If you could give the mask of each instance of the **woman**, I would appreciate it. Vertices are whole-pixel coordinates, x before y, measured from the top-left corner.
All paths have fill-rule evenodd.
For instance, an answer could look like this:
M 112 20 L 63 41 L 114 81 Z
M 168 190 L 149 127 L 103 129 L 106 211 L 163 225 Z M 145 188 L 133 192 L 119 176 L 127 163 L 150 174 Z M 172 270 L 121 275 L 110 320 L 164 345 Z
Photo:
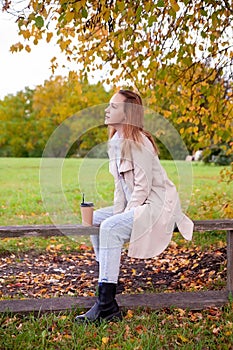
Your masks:
M 142 101 L 139 95 L 129 90 L 121 90 L 111 98 L 110 103 L 106 110 L 105 124 L 109 126 L 109 156 L 110 160 L 109 167 L 115 181 L 114 206 L 97 210 L 94 214 L 94 225 L 100 225 L 100 231 L 99 236 L 91 236 L 93 246 L 99 266 L 99 282 L 98 299 L 92 308 L 84 314 L 76 317 L 77 322 L 92 322 L 104 320 L 121 319 L 122 316 L 115 298 L 119 271 L 122 245 L 129 241 L 128 255 L 137 258 L 151 258 L 161 253 L 168 245 L 171 239 L 175 225 L 186 239 L 192 239 L 193 225 L 191 220 L 182 213 L 178 195 L 175 186 L 168 178 L 159 161 L 157 147 L 151 135 L 143 129 L 143 110 Z

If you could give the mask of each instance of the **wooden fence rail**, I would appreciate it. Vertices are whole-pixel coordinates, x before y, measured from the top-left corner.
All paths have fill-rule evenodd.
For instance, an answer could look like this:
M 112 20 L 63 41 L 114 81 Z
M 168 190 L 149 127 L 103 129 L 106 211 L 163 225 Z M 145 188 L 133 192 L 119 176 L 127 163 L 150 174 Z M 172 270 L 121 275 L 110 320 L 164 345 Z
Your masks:
M 117 301 L 122 308 L 131 308 L 146 307 L 152 309 L 156 309 L 173 306 L 183 308 L 188 308 L 194 310 L 198 310 L 212 306 L 221 306 L 229 302 L 230 297 L 232 300 L 233 288 L 233 220 L 200 220 L 194 221 L 194 232 L 219 231 L 226 231 L 227 235 L 227 284 L 226 289 L 217 291 L 211 291 L 172 293 L 151 293 L 123 295 L 117 295 Z M 36 313 L 51 312 L 59 312 L 76 308 L 89 308 L 94 302 L 93 297 L 59 297 L 61 298 L 17 300 L 0 300 L 0 312 L 20 313 L 23 314 L 31 312 Z M 31 225 L 29 226 L 0 226 L 0 238 L 27 237 L 46 237 L 68 235 L 66 236 L 99 234 L 99 227 L 87 227 L 80 225 L 62 225 L 58 226 L 48 225 Z

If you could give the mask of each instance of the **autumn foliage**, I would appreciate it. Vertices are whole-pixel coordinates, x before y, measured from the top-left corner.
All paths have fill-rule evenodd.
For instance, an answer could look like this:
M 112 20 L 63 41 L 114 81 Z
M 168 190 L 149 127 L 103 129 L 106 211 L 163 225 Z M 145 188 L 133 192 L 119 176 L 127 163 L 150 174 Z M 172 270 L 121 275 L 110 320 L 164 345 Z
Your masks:
M 73 60 L 80 65 L 79 75 L 87 77 L 92 71 L 100 71 L 103 81 L 112 85 L 124 84 L 138 89 L 143 96 L 148 99 L 148 104 L 178 125 L 182 136 L 186 136 L 195 144 L 195 148 L 218 146 L 228 154 L 232 152 L 232 117 L 232 60 L 233 56 L 232 27 L 233 13 L 231 1 L 187 0 L 161 0 L 135 1 L 109 0 L 91 1 L 87 0 L 73 1 L 59 0 L 42 2 L 37 0 L 26 1 L 19 4 L 3 0 L 3 10 L 15 15 L 22 40 L 10 47 L 12 52 L 23 50 L 30 51 L 32 45 L 37 45 L 40 40 L 56 43 L 65 54 L 68 62 Z M 51 59 L 52 70 L 57 68 L 56 56 Z
M 37 86 L 34 90 L 27 88 L 23 91 L 18 92 L 15 96 L 11 95 L 6 96 L 0 103 L 0 119 L 2 123 L 2 127 L 0 131 L 0 156 L 29 157 L 41 157 L 46 144 L 49 138 L 56 128 L 65 120 L 78 112 L 86 109 L 93 104 L 98 105 L 108 101 L 109 95 L 104 89 L 101 84 L 91 85 L 86 82 L 81 83 L 76 73 L 70 73 L 67 78 L 57 76 L 48 80 L 42 85 Z M 96 143 L 99 137 L 106 140 L 108 134 L 101 129 L 91 133 L 91 138 L 89 133 L 78 141 L 70 151 L 72 155 L 81 152 L 86 152 Z M 78 134 L 79 130 L 92 123 L 92 116 L 83 120 L 77 119 L 73 132 Z M 60 156 L 58 152 L 55 156 Z

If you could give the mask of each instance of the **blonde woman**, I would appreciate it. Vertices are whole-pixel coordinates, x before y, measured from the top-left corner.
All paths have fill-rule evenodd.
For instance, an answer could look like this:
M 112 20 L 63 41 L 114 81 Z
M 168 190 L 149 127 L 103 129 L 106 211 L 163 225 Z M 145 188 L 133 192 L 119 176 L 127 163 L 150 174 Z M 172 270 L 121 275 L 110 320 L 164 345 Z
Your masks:
M 187 240 L 191 240 L 193 231 L 193 222 L 182 212 L 177 191 L 173 183 L 169 180 L 165 171 L 161 165 L 158 156 L 158 149 L 151 134 L 143 129 L 144 112 L 141 97 L 136 93 L 129 90 L 121 90 L 111 97 L 109 106 L 105 110 L 105 123 L 109 128 L 109 169 L 114 178 L 115 186 L 113 206 L 97 210 L 94 214 L 94 225 L 100 225 L 99 236 L 91 236 L 96 258 L 99 263 L 98 298 L 93 307 L 85 313 L 76 317 L 77 322 L 89 322 L 119 320 L 123 318 L 115 298 L 120 266 L 121 250 L 124 243 L 129 242 L 128 256 L 144 259 L 153 257 L 161 253 L 168 245 L 171 239 L 175 225 Z

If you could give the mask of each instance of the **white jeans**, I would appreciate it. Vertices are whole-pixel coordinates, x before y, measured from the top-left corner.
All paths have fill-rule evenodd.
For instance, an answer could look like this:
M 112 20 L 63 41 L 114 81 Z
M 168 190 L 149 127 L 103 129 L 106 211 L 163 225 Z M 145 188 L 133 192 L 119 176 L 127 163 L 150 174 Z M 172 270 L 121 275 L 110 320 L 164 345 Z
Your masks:
M 92 235 L 90 236 L 95 253 L 97 262 L 99 260 L 99 282 L 117 283 L 119 274 L 121 254 L 121 251 L 123 244 L 129 241 L 131 235 L 133 223 L 134 210 L 113 215 L 113 207 L 107 207 L 94 211 L 94 217 L 93 224 L 99 226 L 100 226 L 99 235 Z

